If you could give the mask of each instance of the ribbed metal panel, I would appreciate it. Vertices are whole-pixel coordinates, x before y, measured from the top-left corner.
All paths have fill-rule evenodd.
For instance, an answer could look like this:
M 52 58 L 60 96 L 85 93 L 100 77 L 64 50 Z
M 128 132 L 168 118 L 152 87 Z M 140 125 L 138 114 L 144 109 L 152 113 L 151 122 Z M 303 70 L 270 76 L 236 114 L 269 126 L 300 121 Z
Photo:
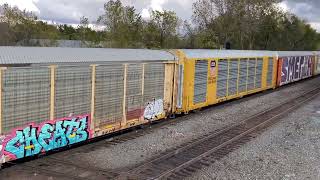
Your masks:
M 98 122 L 100 122 L 100 125 L 113 124 L 111 123 L 121 122 L 123 117 L 123 106 L 124 74 L 124 66 L 121 64 L 117 65 L 103 66 L 97 66 L 96 71 L 96 79 L 95 102 L 95 117 Z
M 127 82 L 126 101 L 127 105 L 126 103 L 127 120 L 136 119 L 142 116 L 143 115 L 142 102 L 142 67 L 143 69 L 142 64 L 130 64 L 128 65 L 127 76 Z
M 228 72 L 228 60 L 222 60 L 222 59 L 218 61 L 218 72 L 217 89 L 217 97 L 219 98 L 226 97 L 227 95 L 227 90 Z
M 23 64 L 52 63 L 99 63 L 122 62 L 129 62 L 133 63 L 145 61 L 147 62 L 168 61 L 172 61 L 176 58 L 170 53 L 166 51 L 160 50 L 136 49 L 124 49 L 90 48 L 66 48 L 44 47 L 0 47 L 0 64 Z
M 273 58 L 269 58 L 268 61 L 269 62 L 268 65 L 267 80 L 267 86 L 271 86 L 272 85 L 273 75 L 273 69 L 274 63 Z
M 145 79 L 144 86 L 144 103 L 148 103 L 154 101 L 152 100 L 164 99 L 164 92 L 165 72 L 165 64 L 161 63 L 157 63 L 153 64 L 146 64 L 145 67 L 145 74 L 144 81 Z
M 55 99 L 55 117 L 58 118 L 68 117 L 70 115 L 78 115 L 90 113 L 91 95 L 91 71 L 90 67 L 58 67 L 56 71 L 56 76 Z
M 49 119 L 50 109 L 50 71 L 48 67 L 41 68 L 39 67 L 34 69 L 30 68 L 10 68 L 6 70 L 3 76 L 3 92 L 2 96 L 3 100 L 3 107 L 2 111 L 3 115 L 2 123 L 3 131 L 1 132 L 5 133 L 14 128 L 15 128 L 27 125 L 29 123 L 34 122 L 38 123 Z
M 244 92 L 246 91 L 247 77 L 247 73 L 248 59 L 240 59 L 239 81 L 238 88 L 239 93 Z
M 319 74 L 320 74 L 320 55 L 319 55 L 315 58 L 317 58 L 317 62 L 316 60 L 317 64 L 315 65 L 316 67 L 316 75 Z M 318 52 L 316 53 L 320 53 L 320 52 Z
M 208 61 L 206 60 L 197 60 L 195 63 L 195 70 L 194 89 L 194 96 L 193 103 L 195 104 L 202 103 L 206 102 L 207 90 L 208 69 Z
M 256 90 L 257 88 L 261 88 L 262 86 L 262 76 L 263 64 L 263 60 L 262 58 L 258 58 L 257 61 L 256 71 L 255 86 Z
M 183 91 L 184 75 L 184 69 L 183 65 L 179 65 L 179 73 L 178 88 L 177 106 L 178 108 L 182 108 Z
M 237 59 L 231 59 L 229 62 L 229 71 L 228 88 L 228 96 L 235 95 L 237 94 L 237 90 L 238 74 L 238 68 L 239 60 Z
M 218 58 L 223 59 L 230 58 L 249 57 L 257 57 L 272 56 L 276 56 L 277 54 L 277 52 L 273 51 L 266 51 L 246 50 L 217 50 L 197 49 L 183 49 L 182 51 L 187 55 L 185 56 L 189 59 L 198 58 Z
M 255 89 L 255 81 L 256 65 L 256 60 L 255 58 L 251 58 L 249 59 L 248 68 L 248 74 L 247 89 L 249 91 Z

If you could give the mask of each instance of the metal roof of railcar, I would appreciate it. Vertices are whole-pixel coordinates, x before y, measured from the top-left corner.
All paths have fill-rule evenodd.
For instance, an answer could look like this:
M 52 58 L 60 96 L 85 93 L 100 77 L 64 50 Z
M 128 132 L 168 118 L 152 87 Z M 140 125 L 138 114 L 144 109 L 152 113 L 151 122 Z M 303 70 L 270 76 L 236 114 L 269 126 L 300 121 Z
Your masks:
M 314 55 L 314 52 L 310 51 L 279 51 L 277 52 L 279 57 L 286 56 L 307 56 Z
M 271 56 L 275 56 L 277 55 L 276 52 L 272 51 L 265 51 L 245 50 L 214 50 L 194 49 L 182 49 L 182 50 L 185 54 L 187 58 L 230 58 L 249 57 L 256 57 Z
M 161 50 L 135 49 L 116 49 L 94 48 L 73 48 L 31 47 L 0 47 L 0 64 L 36 64 L 59 63 L 77 63 L 110 62 L 123 62 L 156 61 L 170 61 L 174 60 L 174 56 L 168 52 Z

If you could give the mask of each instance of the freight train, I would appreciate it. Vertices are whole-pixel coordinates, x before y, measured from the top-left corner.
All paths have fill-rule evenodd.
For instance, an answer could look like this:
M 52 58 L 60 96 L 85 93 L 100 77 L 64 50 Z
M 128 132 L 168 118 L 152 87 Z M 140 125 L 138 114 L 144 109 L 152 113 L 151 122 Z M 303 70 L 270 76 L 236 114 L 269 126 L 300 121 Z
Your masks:
M 284 52 L 262 51 L 224 50 L 153 50 L 131 49 L 49 48 L 26 47 L 0 47 L 0 163 L 42 154 L 108 134 L 154 121 L 164 120 L 174 114 L 186 114 L 191 111 L 233 99 L 275 88 L 316 75 L 320 73 L 320 52 Z

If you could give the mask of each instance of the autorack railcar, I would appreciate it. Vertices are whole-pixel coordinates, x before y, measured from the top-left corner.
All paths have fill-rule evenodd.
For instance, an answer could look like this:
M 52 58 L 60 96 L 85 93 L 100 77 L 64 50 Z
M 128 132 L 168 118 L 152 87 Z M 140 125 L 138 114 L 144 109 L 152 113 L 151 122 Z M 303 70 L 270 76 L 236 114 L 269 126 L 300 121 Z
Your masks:
M 315 66 L 314 74 L 316 75 L 320 74 L 320 51 L 314 52 L 315 54 L 315 65 L 314 68 Z
M 316 57 L 314 53 L 315 52 L 288 51 L 279 51 L 278 54 L 278 83 L 277 81 L 278 86 L 281 86 L 294 82 L 313 76 L 314 72 L 314 68 Z
M 261 51 L 219 50 L 173 50 L 111 49 L 63 48 L 0 47 L 0 163 L 6 162 L 43 153 L 88 140 L 96 137 L 150 122 L 164 119 L 173 114 L 187 113 L 193 110 L 262 91 L 309 77 L 320 70 L 315 68 L 316 52 L 283 52 Z
M 0 162 L 4 162 L 34 155 L 88 140 L 88 139 L 148 122 L 150 120 L 164 119 L 172 110 L 173 74 L 176 63 L 175 58 L 170 52 L 154 50 L 120 49 L 91 49 L 69 48 L 41 48 L 19 47 L 0 47 L 0 61 L 1 65 L 0 78 L 0 141 L 1 147 Z
M 178 101 L 178 107 L 177 112 L 181 112 L 186 113 L 190 111 L 232 99 L 242 97 L 246 95 L 262 91 L 276 87 L 277 59 L 277 53 L 270 51 L 253 51 L 231 50 L 178 50 L 176 54 L 179 60 Z

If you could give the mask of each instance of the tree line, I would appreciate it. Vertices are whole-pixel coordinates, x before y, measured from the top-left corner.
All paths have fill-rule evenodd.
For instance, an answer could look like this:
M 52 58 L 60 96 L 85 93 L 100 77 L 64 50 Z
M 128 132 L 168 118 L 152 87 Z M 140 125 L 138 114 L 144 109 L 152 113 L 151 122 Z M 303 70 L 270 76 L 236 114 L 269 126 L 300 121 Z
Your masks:
M 15 45 L 19 44 L 30 46 L 39 46 L 35 40 L 42 39 L 52 42 L 46 46 L 55 46 L 56 40 L 75 40 L 83 42 L 89 47 L 126 48 L 139 48 L 162 49 L 183 48 L 198 49 L 202 48 L 219 49 L 228 44 L 234 49 L 279 50 L 318 50 L 320 47 L 320 34 L 305 21 L 290 12 L 285 12 L 276 5 L 281 0 L 197 0 L 193 5 L 193 11 L 192 22 L 183 21 L 178 17 L 174 11 L 151 11 L 149 19 L 143 19 L 140 13 L 132 6 L 126 6 L 119 0 L 109 0 L 104 5 L 104 12 L 94 23 L 90 23 L 89 19 L 85 17 L 81 18 L 78 26 L 74 27 L 66 24 L 60 25 L 54 25 L 38 19 L 36 15 L 27 11 L 22 11 L 15 7 L 12 7 L 6 4 L 0 7 L 0 45 Z M 103 30 L 94 30 L 89 24 L 96 24 L 101 27 L 104 27 Z

